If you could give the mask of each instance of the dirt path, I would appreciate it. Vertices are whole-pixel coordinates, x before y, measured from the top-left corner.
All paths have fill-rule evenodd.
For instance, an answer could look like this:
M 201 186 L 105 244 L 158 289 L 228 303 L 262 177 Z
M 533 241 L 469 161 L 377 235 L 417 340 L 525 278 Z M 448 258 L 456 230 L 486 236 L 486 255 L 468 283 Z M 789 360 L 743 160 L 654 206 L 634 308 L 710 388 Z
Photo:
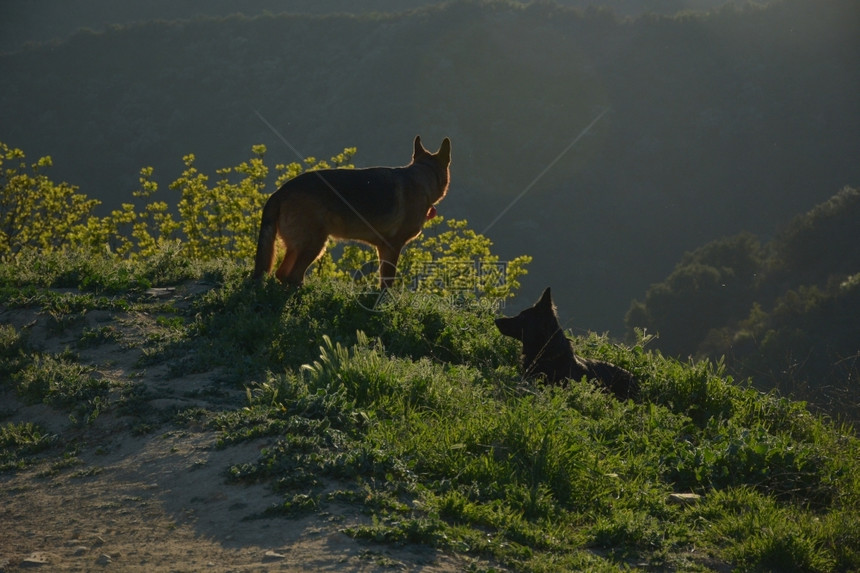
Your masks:
M 343 506 L 327 507 L 324 512 L 297 519 L 258 517 L 266 508 L 280 501 L 262 485 L 234 485 L 225 483 L 224 470 L 232 464 L 255 459 L 260 444 L 247 443 L 222 450 L 213 449 L 214 435 L 203 431 L 173 430 L 143 437 L 115 435 L 79 456 L 85 463 L 58 470 L 54 475 L 45 475 L 45 467 L 34 468 L 17 475 L 3 477 L 0 498 L 0 520 L 3 524 L 0 563 L 2 571 L 39 567 L 47 571 L 121 570 L 126 571 L 457 571 L 466 565 L 426 547 L 394 547 L 359 543 L 339 531 L 345 526 L 366 521 L 357 509 Z
M 44 461 L 19 472 L 0 473 L 0 572 L 25 570 L 58 571 L 356 571 L 414 571 L 443 572 L 467 570 L 472 561 L 422 546 L 393 546 L 356 541 L 342 532 L 348 526 L 369 522 L 359 507 L 331 504 L 314 514 L 299 518 L 260 517 L 263 510 L 282 501 L 264 485 L 238 485 L 226 482 L 226 470 L 233 464 L 255 461 L 266 441 L 245 442 L 219 450 L 214 430 L 165 422 L 149 432 L 135 432 L 128 419 L 104 412 L 90 425 L 71 425 L 68 412 L 20 403 L 14 393 L 0 388 L 0 404 L 5 416 L 2 422 L 34 422 L 61 437 L 62 443 L 76 444 L 76 450 L 64 457 L 56 451 Z M 141 341 L 159 327 L 153 317 L 144 312 L 88 311 L 69 328 L 56 329 L 50 316 L 28 309 L 0 309 L 0 323 L 13 324 L 45 353 L 57 353 L 73 346 L 80 362 L 95 366 L 99 375 L 116 382 L 140 381 L 154 397 L 147 405 L 159 409 L 213 405 L 187 391 L 211 384 L 211 373 L 175 378 L 168 378 L 166 365 L 140 368 Z M 120 334 L 116 340 L 82 348 L 74 347 L 85 328 L 93 330 L 107 327 Z

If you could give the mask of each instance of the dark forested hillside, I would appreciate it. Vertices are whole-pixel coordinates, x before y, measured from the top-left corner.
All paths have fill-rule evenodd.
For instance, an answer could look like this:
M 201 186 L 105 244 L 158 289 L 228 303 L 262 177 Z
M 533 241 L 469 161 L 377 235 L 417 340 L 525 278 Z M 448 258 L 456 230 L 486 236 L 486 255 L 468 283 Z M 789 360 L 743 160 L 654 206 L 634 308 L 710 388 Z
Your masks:
M 167 20 L 189 19 L 203 16 L 220 17 L 236 14 L 251 16 L 269 13 L 318 14 L 365 14 L 408 11 L 418 7 L 440 4 L 445 0 L 364 0 L 357 2 L 350 0 L 243 0 L 240 4 L 230 0 L 184 0 L 180 2 L 169 0 L 126 0 L 120 3 L 113 0 L 38 0 L 38 5 L 31 0 L 4 0 L 0 5 L 0 52 L 17 50 L 27 43 L 43 42 L 67 37 L 81 28 L 102 30 L 111 26 L 156 20 Z M 732 0 L 556 0 L 560 5 L 583 8 L 594 6 L 606 7 L 626 16 L 636 16 L 649 13 L 674 14 L 683 11 L 702 11 L 715 9 L 726 4 Z M 756 4 L 765 4 L 776 0 L 760 0 Z
M 494 240 L 502 256 L 535 255 L 523 288 L 523 301 L 532 300 L 545 285 L 551 285 L 568 328 L 621 331 L 629 301 L 668 274 L 681 254 L 713 239 L 746 230 L 765 236 L 860 175 L 860 8 L 855 0 L 788 0 L 763 7 L 727 8 L 708 14 L 621 20 L 606 10 L 577 11 L 549 2 L 530 4 L 458 1 L 394 14 L 340 15 L 269 15 L 152 22 L 77 33 L 65 41 L 0 56 L 0 140 L 26 150 L 29 156 L 53 155 L 56 175 L 114 208 L 132 195 L 140 167 L 154 165 L 157 178 L 168 181 L 182 169 L 181 156 L 195 152 L 202 170 L 232 165 L 249 157 L 251 144 L 265 143 L 273 160 L 294 161 L 297 153 L 324 157 L 357 145 L 356 165 L 406 163 L 415 133 L 434 146 L 446 135 L 453 141 L 452 188 L 439 214 L 465 219 Z
M 747 233 L 717 240 L 686 254 L 665 280 L 650 286 L 643 301 L 634 301 L 627 316 L 628 326 L 660 334 L 656 346 L 669 355 L 703 357 L 725 361 L 728 368 L 739 378 L 749 378 L 762 389 L 774 388 L 835 414 L 860 420 L 860 226 L 860 190 L 846 187 L 829 199 L 793 220 L 772 239 L 764 243 Z

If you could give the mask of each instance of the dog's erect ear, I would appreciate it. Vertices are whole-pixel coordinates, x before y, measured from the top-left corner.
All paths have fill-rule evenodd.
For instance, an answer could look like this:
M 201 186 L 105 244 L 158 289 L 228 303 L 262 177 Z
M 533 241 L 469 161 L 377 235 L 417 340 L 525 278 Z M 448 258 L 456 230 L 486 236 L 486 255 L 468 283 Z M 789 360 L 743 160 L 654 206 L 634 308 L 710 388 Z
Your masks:
M 540 299 L 536 304 L 536 306 L 539 305 L 543 306 L 543 305 L 551 307 L 553 306 L 550 287 L 546 287 Z
M 420 135 L 417 135 L 414 141 L 413 159 L 417 159 L 420 155 L 425 154 L 430 154 L 423 146 L 420 139 Z
M 449 164 L 451 160 L 451 144 L 450 139 L 446 137 L 443 141 L 437 153 L 437 158 L 441 163 L 445 164 Z

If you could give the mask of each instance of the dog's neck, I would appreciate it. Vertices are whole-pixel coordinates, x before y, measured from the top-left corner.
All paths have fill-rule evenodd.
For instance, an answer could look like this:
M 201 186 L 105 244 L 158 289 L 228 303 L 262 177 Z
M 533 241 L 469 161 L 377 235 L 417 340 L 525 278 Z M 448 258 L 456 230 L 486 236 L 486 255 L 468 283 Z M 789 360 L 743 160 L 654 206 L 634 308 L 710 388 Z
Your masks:
M 524 365 L 527 370 L 534 370 L 541 371 L 539 365 L 543 363 L 549 363 L 559 360 L 568 362 L 574 360 L 574 354 L 571 346 L 560 325 L 549 338 L 539 348 L 532 348 L 527 351 L 524 345 L 523 354 Z
M 438 169 L 435 164 L 435 159 L 427 160 L 423 158 L 412 163 L 413 166 L 421 166 L 432 171 L 436 180 L 436 185 L 435 189 L 438 191 L 438 195 L 430 198 L 431 200 L 431 204 L 434 204 L 441 200 L 446 194 L 448 189 L 450 178 L 447 168 L 443 170 Z

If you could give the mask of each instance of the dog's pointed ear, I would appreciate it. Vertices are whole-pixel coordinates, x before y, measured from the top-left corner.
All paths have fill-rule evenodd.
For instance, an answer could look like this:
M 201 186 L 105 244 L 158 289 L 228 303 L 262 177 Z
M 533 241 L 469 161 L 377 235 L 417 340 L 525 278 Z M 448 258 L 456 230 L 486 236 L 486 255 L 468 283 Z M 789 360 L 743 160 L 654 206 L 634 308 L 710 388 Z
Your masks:
M 451 157 L 451 144 L 450 139 L 446 137 L 443 141 L 437 153 L 437 158 L 441 160 L 442 163 L 446 164 L 450 163 Z
M 546 305 L 552 307 L 553 303 L 552 302 L 551 291 L 550 287 L 546 287 L 542 295 L 537 304 L 540 305 Z
M 429 153 L 423 146 L 420 139 L 420 135 L 417 135 L 414 141 L 413 159 L 417 159 L 420 155 Z

